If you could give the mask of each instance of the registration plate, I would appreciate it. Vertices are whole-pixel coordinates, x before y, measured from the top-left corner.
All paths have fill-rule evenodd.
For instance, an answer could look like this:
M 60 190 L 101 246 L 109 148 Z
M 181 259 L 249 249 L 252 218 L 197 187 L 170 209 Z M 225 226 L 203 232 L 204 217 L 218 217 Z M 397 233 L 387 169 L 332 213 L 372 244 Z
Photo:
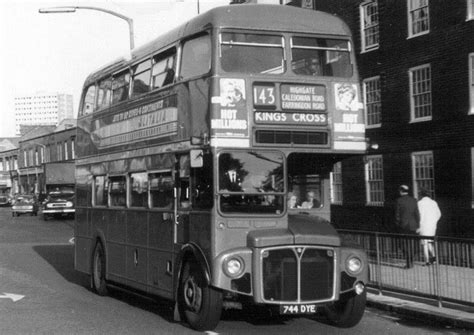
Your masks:
M 317 306 L 314 304 L 290 304 L 288 305 L 280 305 L 280 314 L 313 314 L 317 312 Z

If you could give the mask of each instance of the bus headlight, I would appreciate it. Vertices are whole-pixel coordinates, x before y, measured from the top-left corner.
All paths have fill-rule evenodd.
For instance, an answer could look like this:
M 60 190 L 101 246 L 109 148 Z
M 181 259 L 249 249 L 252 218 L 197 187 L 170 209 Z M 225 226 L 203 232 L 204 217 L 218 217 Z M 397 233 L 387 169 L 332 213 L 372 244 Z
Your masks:
M 353 256 L 349 258 L 348 258 L 346 262 L 346 267 L 348 271 L 352 274 L 358 274 L 362 269 L 362 261 L 357 257 Z
M 231 278 L 235 278 L 239 276 L 243 273 L 244 269 L 244 265 L 243 261 L 240 257 L 232 256 L 224 261 L 223 265 L 223 269 L 226 275 Z
M 67 202 L 66 203 L 66 207 L 73 207 L 73 203 L 69 201 Z

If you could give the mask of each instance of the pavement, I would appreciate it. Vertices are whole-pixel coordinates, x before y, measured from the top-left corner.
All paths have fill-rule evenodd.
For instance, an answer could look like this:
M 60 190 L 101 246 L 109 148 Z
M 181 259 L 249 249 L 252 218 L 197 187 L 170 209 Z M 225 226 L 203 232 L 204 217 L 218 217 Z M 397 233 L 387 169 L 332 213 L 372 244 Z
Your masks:
M 416 298 L 404 297 L 402 298 L 385 294 L 372 293 L 369 289 L 367 297 L 367 305 L 382 310 L 413 319 L 422 320 L 426 320 L 427 322 L 434 323 L 454 328 L 469 329 L 474 329 L 474 308 L 451 308 L 434 306 L 429 303 L 416 301 Z

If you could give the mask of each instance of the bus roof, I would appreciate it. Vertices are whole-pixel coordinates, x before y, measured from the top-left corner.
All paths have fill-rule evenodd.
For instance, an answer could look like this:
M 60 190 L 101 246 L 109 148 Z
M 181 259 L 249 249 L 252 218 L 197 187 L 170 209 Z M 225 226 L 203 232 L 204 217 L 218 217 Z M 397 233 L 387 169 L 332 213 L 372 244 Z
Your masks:
M 155 39 L 132 51 L 130 64 L 184 38 L 211 28 L 231 28 L 267 31 L 280 31 L 308 33 L 315 32 L 322 34 L 341 36 L 351 35 L 348 27 L 340 18 L 328 13 L 291 6 L 256 4 L 240 4 L 217 7 L 195 17 L 180 26 L 165 33 Z M 95 81 L 105 74 L 119 70 L 125 64 L 123 58 L 103 67 L 89 76 L 85 83 L 89 83 Z

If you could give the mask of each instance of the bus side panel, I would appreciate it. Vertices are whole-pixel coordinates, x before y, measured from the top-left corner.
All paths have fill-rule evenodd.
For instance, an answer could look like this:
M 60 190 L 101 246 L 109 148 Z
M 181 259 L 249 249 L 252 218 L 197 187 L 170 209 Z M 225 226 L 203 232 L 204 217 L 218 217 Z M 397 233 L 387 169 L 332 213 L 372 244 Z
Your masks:
M 147 251 L 148 236 L 147 227 L 148 227 L 147 212 L 143 210 L 129 210 L 124 213 L 126 217 L 126 275 L 129 281 L 128 283 L 130 286 L 146 292 L 148 258 Z
M 150 293 L 155 294 L 169 298 L 172 298 L 173 278 L 172 264 L 174 264 L 173 243 L 173 235 L 174 221 L 172 212 L 154 212 L 149 212 L 148 231 L 148 273 L 147 282 Z
M 211 264 L 211 250 L 214 242 L 211 236 L 211 227 L 213 226 L 211 222 L 212 217 L 210 212 L 194 212 L 187 215 L 183 215 L 183 218 L 186 217 L 178 226 L 178 242 L 184 244 L 191 242 L 199 246 L 199 247 L 207 259 L 209 264 Z
M 91 269 L 90 264 L 92 249 L 92 242 L 90 228 L 90 223 L 88 220 L 88 215 L 89 211 L 84 208 L 77 208 L 75 216 L 74 235 L 75 259 L 75 270 L 83 272 L 89 274 Z
M 106 245 L 107 269 L 108 277 L 113 280 L 118 282 L 123 283 L 126 275 L 125 256 L 126 228 L 126 216 L 124 210 L 114 209 L 110 210 L 106 209 L 95 210 L 92 219 L 96 229 L 105 233 L 106 239 Z

